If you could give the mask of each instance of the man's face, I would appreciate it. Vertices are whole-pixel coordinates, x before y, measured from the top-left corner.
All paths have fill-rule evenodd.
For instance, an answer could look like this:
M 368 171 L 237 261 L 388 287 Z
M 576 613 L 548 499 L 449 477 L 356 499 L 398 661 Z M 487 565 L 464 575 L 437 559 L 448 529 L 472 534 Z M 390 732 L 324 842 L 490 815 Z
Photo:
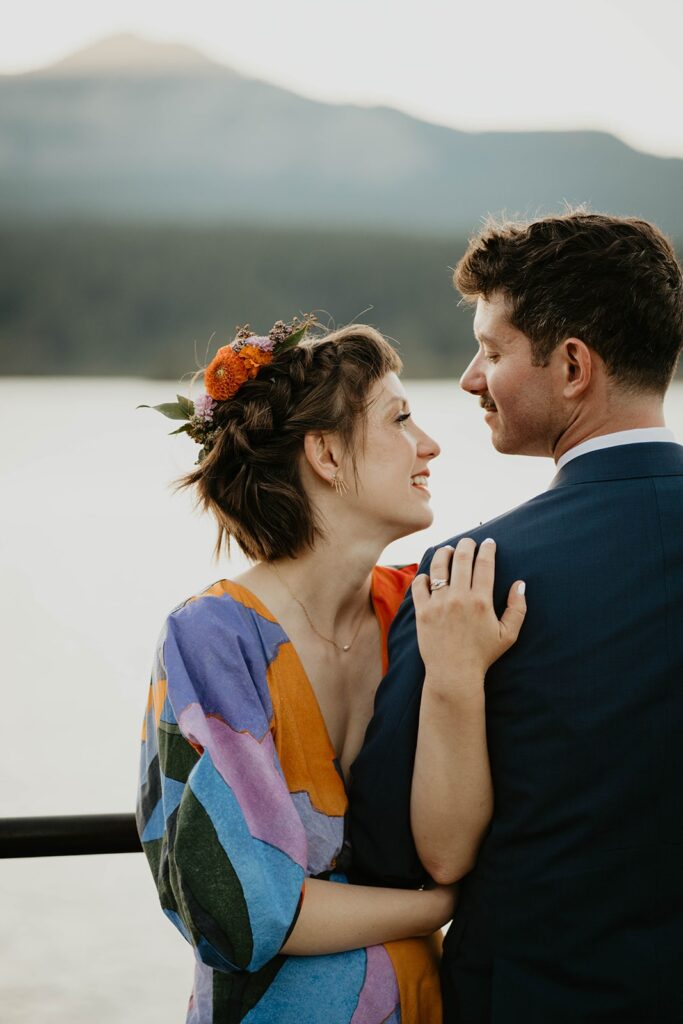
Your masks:
M 492 432 L 492 444 L 501 453 L 546 456 L 552 456 L 555 442 L 562 431 L 559 421 L 562 411 L 560 380 L 553 357 L 547 367 L 533 365 L 531 345 L 528 337 L 509 323 L 505 298 L 499 293 L 488 299 L 478 298 L 473 331 L 479 344 L 479 350 L 461 378 L 460 385 L 464 390 L 479 397 L 481 406 L 486 410 L 485 419 Z

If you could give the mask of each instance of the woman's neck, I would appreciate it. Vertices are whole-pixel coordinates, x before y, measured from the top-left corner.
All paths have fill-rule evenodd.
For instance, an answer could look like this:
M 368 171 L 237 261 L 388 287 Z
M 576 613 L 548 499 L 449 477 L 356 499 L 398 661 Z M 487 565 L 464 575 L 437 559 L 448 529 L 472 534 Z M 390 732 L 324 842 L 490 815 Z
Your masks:
M 383 549 L 367 539 L 344 545 L 337 540 L 324 539 L 317 542 L 314 549 L 304 551 L 295 559 L 280 559 L 273 563 L 258 563 L 239 578 L 247 586 L 254 586 L 267 592 L 274 584 L 290 591 L 303 606 L 319 630 L 330 635 L 348 635 L 357 623 L 364 607 L 370 611 L 370 592 L 372 571 Z

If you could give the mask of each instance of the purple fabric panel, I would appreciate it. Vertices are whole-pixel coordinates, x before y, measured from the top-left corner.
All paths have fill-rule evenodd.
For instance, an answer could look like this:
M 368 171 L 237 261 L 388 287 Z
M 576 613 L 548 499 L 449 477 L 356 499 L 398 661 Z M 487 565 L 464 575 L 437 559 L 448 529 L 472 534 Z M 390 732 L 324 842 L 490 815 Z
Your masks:
M 184 708 L 193 703 L 200 703 L 206 715 L 219 715 L 236 730 L 247 730 L 259 738 L 267 731 L 272 715 L 272 706 L 266 675 L 268 667 L 276 657 L 280 645 L 288 640 L 280 626 L 263 618 L 228 595 L 218 597 L 206 596 L 187 603 L 170 615 L 163 655 L 167 673 L 169 698 L 178 720 Z
M 200 744 L 210 756 L 215 768 L 233 792 L 243 814 L 250 834 L 280 850 L 305 869 L 307 861 L 307 843 L 305 831 L 281 772 L 271 733 L 267 731 L 262 740 L 257 740 L 249 732 L 237 732 L 219 718 L 207 718 L 200 706 L 194 704 L 184 709 L 179 722 L 182 733 Z
M 350 1024 L 382 1024 L 398 1007 L 400 1000 L 398 985 L 391 960 L 384 946 L 374 946 L 366 948 L 367 964 L 364 982 L 357 1005 Z
M 197 960 L 195 964 L 194 986 L 186 1020 L 186 1024 L 204 1024 L 213 1020 L 213 969 Z
M 344 835 L 344 816 L 327 816 L 313 807 L 308 793 L 301 791 L 290 795 L 305 829 L 308 845 L 308 856 L 307 873 L 314 875 L 331 870 L 333 862 L 342 850 Z

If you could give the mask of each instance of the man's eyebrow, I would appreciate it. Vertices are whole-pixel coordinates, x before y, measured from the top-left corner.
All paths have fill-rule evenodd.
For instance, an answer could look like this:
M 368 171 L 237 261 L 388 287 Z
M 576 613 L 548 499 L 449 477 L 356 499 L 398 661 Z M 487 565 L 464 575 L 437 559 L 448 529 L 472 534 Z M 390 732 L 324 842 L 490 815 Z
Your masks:
M 485 344 L 496 347 L 506 343 L 503 338 L 494 339 L 482 332 L 475 332 L 475 339 L 481 344 Z

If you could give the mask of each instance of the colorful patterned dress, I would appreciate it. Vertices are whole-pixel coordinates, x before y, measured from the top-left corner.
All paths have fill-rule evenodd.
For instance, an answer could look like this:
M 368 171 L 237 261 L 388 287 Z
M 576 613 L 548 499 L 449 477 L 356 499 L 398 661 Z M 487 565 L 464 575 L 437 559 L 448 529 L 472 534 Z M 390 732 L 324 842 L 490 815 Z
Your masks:
M 344 837 L 348 794 L 315 694 L 291 643 L 273 616 L 249 590 L 225 579 L 176 609 L 167 619 L 156 656 L 143 732 L 138 827 L 165 914 L 194 948 L 197 968 L 186 1021 L 196 1024 L 437 1024 L 441 1021 L 438 975 L 439 938 L 410 939 L 338 954 L 302 957 L 279 954 L 294 925 L 305 896 L 305 878 L 317 875 L 343 883 Z M 373 572 L 372 601 L 382 630 L 385 668 L 387 630 L 416 568 L 398 570 L 379 567 Z

